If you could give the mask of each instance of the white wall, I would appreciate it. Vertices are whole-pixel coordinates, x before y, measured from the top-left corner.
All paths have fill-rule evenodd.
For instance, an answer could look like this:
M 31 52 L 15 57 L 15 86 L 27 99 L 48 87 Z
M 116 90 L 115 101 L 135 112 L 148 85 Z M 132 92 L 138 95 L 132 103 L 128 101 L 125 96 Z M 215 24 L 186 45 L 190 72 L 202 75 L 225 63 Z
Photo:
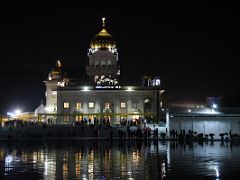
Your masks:
M 192 117 L 191 116 L 187 117 L 170 117 L 169 124 L 170 131 L 172 129 L 176 129 L 179 134 L 181 130 L 185 129 L 185 133 L 188 133 L 188 130 L 191 130 L 195 132 L 200 133 L 208 134 L 213 133 L 215 134 L 214 138 L 220 138 L 218 134 L 227 132 L 228 134 L 231 129 L 232 134 L 240 134 L 240 114 L 238 118 L 238 116 L 225 115 L 223 116 L 214 116 Z

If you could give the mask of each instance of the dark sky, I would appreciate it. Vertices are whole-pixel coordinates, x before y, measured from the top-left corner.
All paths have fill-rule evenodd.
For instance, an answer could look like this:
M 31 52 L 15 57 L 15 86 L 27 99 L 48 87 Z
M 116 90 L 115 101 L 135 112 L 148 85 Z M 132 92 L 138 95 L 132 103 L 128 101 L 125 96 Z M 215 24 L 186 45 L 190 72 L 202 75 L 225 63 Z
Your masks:
M 140 81 L 142 74 L 155 74 L 161 77 L 163 87 L 166 91 L 166 95 L 169 100 L 190 99 L 201 100 L 208 96 L 227 96 L 236 94 L 240 92 L 239 71 L 239 21 L 238 9 L 236 4 L 224 3 L 211 4 L 200 1 L 192 3 L 173 2 L 165 3 L 150 1 L 141 2 L 137 1 L 88 1 L 84 4 L 74 5 L 57 4 L 53 6 L 46 4 L 35 5 L 31 4 L 0 6 L 0 57 L 1 61 L 0 76 L 0 107 L 2 112 L 18 107 L 26 111 L 34 110 L 44 98 L 45 87 L 43 82 L 57 59 L 63 59 L 63 65 L 77 76 L 82 76 L 88 59 L 87 54 L 89 43 L 93 36 L 101 30 L 101 17 L 106 16 L 106 24 L 108 32 L 114 36 L 118 44 L 119 60 L 121 67 L 121 76 L 125 81 L 134 82 Z

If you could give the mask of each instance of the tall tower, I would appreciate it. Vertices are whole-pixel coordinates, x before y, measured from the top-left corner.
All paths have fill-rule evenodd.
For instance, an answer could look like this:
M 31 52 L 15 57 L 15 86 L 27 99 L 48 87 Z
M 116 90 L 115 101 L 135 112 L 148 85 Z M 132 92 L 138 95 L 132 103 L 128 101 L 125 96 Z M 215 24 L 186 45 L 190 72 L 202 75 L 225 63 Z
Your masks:
M 63 87 L 67 85 L 69 80 L 66 76 L 62 74 L 62 66 L 60 61 L 58 60 L 56 63 L 55 67 L 51 70 L 46 81 L 44 81 L 46 88 L 45 97 L 46 95 L 46 108 L 47 112 L 52 113 L 57 111 L 57 92 L 56 90 L 58 86 L 62 86 Z
M 120 67 L 118 64 L 118 55 L 117 51 L 116 42 L 113 37 L 113 36 L 108 33 L 105 27 L 105 18 L 102 18 L 102 29 L 99 33 L 94 36 L 90 43 L 90 47 L 88 51 L 88 55 L 89 59 L 88 65 L 86 67 L 86 71 L 87 73 L 90 77 L 91 82 L 95 84 L 96 85 L 106 86 L 111 85 L 118 85 L 118 77 L 120 74 Z

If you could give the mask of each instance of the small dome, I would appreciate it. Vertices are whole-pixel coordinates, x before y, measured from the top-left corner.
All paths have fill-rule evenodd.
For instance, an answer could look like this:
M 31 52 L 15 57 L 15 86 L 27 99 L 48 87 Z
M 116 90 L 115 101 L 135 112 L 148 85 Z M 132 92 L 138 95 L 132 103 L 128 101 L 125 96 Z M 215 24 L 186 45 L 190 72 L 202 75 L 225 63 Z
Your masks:
M 46 114 L 45 106 L 42 104 L 35 110 L 35 115 L 42 114 Z

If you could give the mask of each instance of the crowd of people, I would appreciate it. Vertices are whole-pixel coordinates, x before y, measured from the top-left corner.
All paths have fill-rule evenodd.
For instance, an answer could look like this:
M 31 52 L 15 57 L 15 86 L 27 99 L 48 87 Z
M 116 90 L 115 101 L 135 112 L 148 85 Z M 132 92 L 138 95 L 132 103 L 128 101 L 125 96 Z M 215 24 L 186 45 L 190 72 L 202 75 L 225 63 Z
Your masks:
M 114 124 L 114 126 L 111 122 L 109 117 L 100 118 L 94 117 L 91 120 L 90 116 L 89 118 L 84 117 L 84 118 L 78 121 L 74 121 L 70 126 L 81 127 L 81 132 L 85 132 L 88 129 L 92 132 L 93 131 L 94 133 L 94 137 L 98 137 L 99 131 L 113 127 L 116 128 L 113 128 L 115 132 L 114 134 L 118 136 L 119 139 L 127 139 L 125 138 L 132 139 L 148 139 L 152 138 L 157 139 L 159 134 L 158 133 L 158 128 L 156 128 L 152 129 L 151 127 L 147 126 L 146 119 L 142 118 L 134 119 L 121 118 L 119 124 Z M 55 126 L 50 118 L 42 122 L 34 121 L 24 121 L 20 119 L 16 119 L 14 120 L 10 120 L 5 122 L 3 127 L 11 129 L 16 128 L 38 127 L 46 128 L 49 126 Z M 93 130 L 89 129 L 89 128 L 93 128 Z M 111 136 L 113 136 L 113 132 L 112 132 Z
M 40 124 L 39 122 L 35 121 L 24 121 L 21 119 L 16 119 L 12 120 L 9 120 L 1 124 L 3 125 L 0 127 L 11 128 L 20 128 L 31 127 L 36 126 L 36 127 L 47 123 L 42 123 Z

